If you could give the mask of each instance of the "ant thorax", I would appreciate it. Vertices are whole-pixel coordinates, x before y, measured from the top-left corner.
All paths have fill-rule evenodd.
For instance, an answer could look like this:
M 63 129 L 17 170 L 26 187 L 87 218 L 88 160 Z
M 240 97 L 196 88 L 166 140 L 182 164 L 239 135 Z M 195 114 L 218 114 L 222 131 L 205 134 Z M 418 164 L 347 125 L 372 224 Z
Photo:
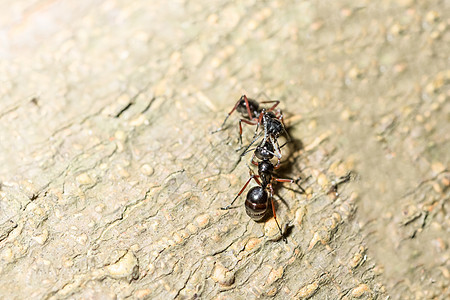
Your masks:
M 262 181 L 262 185 L 265 186 L 266 186 L 270 183 L 272 179 L 272 175 L 274 170 L 274 166 L 271 162 L 267 160 L 262 160 L 264 161 L 259 162 L 258 167 L 258 173 Z
M 272 113 L 273 117 L 272 117 L 267 114 L 266 113 L 263 117 L 263 121 L 265 132 L 267 135 L 271 135 L 275 137 L 276 138 L 283 132 L 284 128 L 282 122 L 276 118 Z

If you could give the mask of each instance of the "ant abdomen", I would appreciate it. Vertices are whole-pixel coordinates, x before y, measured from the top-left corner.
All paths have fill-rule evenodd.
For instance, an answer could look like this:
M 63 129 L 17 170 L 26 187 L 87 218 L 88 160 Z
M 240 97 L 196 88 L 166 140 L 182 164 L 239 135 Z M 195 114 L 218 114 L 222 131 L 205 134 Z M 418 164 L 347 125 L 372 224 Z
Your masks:
M 250 118 L 254 117 L 258 117 L 259 113 L 259 104 L 256 100 L 250 99 L 247 98 L 247 102 L 250 110 L 250 112 L 254 114 L 254 116 L 247 116 Z M 243 115 L 248 115 L 247 106 L 246 102 L 245 101 L 244 96 L 242 96 L 237 107 L 236 108 L 237 111 Z
M 261 221 L 264 217 L 266 213 L 268 206 L 268 194 L 266 190 L 260 186 L 255 186 L 249 190 L 245 203 L 246 213 L 250 217 L 255 221 Z

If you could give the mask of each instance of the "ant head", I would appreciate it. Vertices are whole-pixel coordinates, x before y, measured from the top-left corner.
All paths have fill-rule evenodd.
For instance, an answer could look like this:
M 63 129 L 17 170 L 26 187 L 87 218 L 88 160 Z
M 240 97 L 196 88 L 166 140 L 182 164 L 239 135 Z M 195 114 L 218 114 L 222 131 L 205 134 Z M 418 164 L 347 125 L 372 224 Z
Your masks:
M 268 160 L 274 157 L 274 148 L 271 142 L 265 141 L 264 141 L 259 145 L 258 145 L 255 151 L 255 155 L 258 159 L 263 160 Z

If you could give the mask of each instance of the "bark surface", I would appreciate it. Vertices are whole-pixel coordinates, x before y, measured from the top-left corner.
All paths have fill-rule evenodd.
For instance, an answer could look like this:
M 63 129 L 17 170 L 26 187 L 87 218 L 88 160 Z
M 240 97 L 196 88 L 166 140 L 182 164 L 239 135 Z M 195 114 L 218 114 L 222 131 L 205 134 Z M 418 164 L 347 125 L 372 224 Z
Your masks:
M 450 299 L 449 202 L 449 64 L 448 1 L 366 1 L 358 4 L 348 1 L 161 1 L 28 1 L 0 2 L 0 282 L 1 299 L 267 299 Z M 223 211 L 248 179 L 249 155 L 241 159 L 238 149 L 238 113 L 231 116 L 224 131 L 213 134 L 242 93 L 254 98 L 262 92 L 279 101 L 293 142 L 283 148 L 282 178 L 302 178 L 303 195 L 288 183 L 276 184 L 275 209 L 288 241 L 282 242 L 273 217 L 257 224 L 246 215 L 243 204 L 246 191 L 233 209 Z M 244 126 L 244 143 L 250 141 L 255 127 Z M 349 173 L 351 179 L 333 190 L 333 185 Z

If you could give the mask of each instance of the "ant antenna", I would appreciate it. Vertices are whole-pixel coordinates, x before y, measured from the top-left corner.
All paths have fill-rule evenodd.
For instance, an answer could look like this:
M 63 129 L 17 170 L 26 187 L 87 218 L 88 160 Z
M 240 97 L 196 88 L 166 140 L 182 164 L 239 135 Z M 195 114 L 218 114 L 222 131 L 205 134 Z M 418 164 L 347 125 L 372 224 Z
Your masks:
M 261 131 L 260 133 L 256 135 L 256 136 L 253 140 L 246 148 L 241 156 L 243 156 L 247 153 L 249 148 L 261 137 L 262 133 Z

